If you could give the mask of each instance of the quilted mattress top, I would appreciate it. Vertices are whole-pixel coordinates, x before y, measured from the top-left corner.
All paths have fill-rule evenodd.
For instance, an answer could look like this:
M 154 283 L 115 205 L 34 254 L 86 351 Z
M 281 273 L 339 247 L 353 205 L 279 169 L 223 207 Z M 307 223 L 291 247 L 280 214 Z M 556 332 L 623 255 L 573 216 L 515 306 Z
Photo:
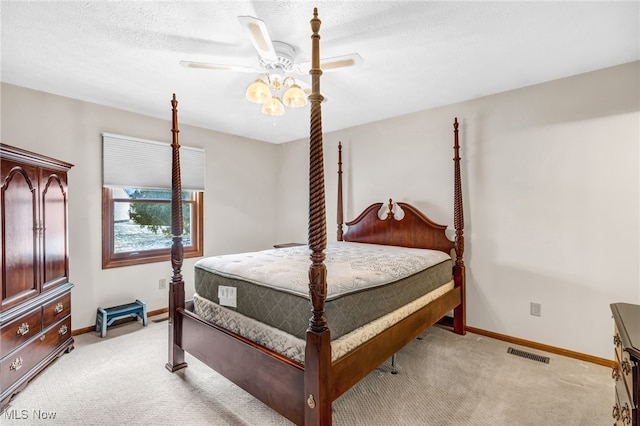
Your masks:
M 329 242 L 325 251 L 326 257 L 325 264 L 327 268 L 327 301 L 347 294 L 382 285 L 410 276 L 416 273 L 450 259 L 449 255 L 441 251 L 349 242 Z M 224 255 L 204 258 L 195 263 L 195 267 L 226 277 L 240 279 L 264 286 L 306 297 L 309 291 L 309 280 L 308 275 L 311 250 L 306 246 L 298 246 L 247 253 Z

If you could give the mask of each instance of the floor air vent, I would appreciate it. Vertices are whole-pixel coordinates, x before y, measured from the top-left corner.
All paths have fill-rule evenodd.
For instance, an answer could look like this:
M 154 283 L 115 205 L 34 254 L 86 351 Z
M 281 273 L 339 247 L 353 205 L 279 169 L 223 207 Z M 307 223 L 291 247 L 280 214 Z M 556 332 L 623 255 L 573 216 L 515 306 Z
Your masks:
M 543 356 L 520 350 L 509 347 L 507 353 L 511 354 L 525 358 L 544 363 L 548 364 L 551 358 Z

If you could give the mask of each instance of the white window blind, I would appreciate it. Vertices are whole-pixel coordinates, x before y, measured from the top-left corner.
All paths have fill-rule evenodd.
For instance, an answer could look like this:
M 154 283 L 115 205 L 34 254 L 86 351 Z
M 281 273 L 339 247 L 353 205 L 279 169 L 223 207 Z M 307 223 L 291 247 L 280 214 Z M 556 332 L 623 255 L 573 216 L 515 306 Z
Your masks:
M 108 187 L 140 188 L 151 189 L 171 189 L 172 169 L 172 149 L 170 144 L 114 134 L 103 133 L 103 186 Z M 180 151 L 181 177 L 181 186 L 184 191 L 205 191 L 205 154 L 203 149 L 181 146 Z

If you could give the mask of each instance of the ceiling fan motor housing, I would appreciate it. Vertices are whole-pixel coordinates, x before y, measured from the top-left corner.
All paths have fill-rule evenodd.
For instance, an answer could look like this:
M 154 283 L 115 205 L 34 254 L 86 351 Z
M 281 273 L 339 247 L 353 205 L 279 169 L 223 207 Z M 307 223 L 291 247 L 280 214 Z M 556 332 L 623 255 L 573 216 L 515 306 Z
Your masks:
M 275 61 L 265 60 L 264 58 L 260 58 L 259 62 L 261 67 L 268 71 L 277 70 L 286 72 L 290 72 L 294 70 L 295 48 L 287 43 L 279 41 L 272 41 L 273 46 L 277 56 L 277 60 Z

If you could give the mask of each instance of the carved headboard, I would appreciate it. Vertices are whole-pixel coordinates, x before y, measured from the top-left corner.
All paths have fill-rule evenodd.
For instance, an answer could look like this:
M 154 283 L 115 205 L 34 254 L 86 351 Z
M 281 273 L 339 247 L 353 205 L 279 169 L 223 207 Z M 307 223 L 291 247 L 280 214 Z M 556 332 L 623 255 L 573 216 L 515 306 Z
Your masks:
M 384 203 L 375 203 L 368 207 L 354 220 L 346 223 L 347 229 L 343 236 L 343 241 L 368 243 L 418 248 L 423 248 L 439 250 L 449 254 L 454 247 L 454 242 L 447 238 L 445 232 L 447 226 L 435 223 L 414 207 L 406 203 L 395 203 L 403 211 L 404 216 L 398 219 L 394 216 L 392 200 L 389 200 L 386 216 L 381 219 L 378 215 Z

